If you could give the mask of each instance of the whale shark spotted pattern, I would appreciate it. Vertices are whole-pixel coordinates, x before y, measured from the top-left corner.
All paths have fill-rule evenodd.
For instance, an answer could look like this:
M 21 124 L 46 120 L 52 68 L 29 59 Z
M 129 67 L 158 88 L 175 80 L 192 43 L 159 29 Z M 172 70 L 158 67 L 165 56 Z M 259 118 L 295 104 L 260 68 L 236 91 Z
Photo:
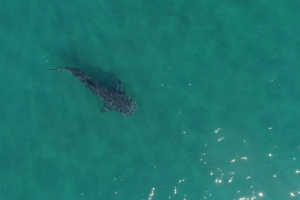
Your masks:
M 137 103 L 134 101 L 123 92 L 123 87 L 122 82 L 118 80 L 116 84 L 116 88 L 114 89 L 110 89 L 102 85 L 92 78 L 80 70 L 76 68 L 72 68 L 66 67 L 67 68 L 63 68 L 49 69 L 47 70 L 56 70 L 67 71 L 71 73 L 75 76 L 89 89 L 102 100 L 104 101 L 104 106 L 101 111 L 102 112 L 107 112 L 113 110 L 114 110 L 126 116 L 133 116 L 134 113 L 137 108 Z

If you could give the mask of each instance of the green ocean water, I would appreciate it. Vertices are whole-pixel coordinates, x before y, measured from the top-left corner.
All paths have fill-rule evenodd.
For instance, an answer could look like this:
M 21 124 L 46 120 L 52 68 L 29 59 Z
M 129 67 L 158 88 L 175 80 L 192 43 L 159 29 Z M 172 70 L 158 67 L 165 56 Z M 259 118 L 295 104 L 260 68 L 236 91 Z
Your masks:
M 157 200 L 172 199 L 189 200 L 208 199 L 237 200 L 260 199 L 265 200 L 300 199 L 300 121 L 300 71 L 299 67 L 300 43 L 300 1 L 225 1 L 209 0 L 204 1 L 154 0 L 116 2 L 105 0 L 61 0 L 43 1 L 27 0 L 19 1 L 1 0 L 0 6 L 0 199 L 7 200 L 116 200 Z M 101 113 L 102 102 L 69 73 L 45 70 L 58 67 L 77 67 L 110 88 L 118 78 L 122 81 L 127 94 L 137 101 L 139 108 L 131 119 L 115 112 Z

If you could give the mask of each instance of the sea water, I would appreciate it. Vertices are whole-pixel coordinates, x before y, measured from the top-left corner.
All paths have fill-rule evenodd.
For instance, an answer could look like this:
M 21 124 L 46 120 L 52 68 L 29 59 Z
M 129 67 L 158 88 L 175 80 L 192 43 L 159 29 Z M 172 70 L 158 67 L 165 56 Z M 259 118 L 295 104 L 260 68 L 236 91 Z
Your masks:
M 204 0 L 206 1 L 155 0 L 114 2 L 108 0 L 70 1 L 66 0 L 38 1 L 33 0 L 19 1 L 1 0 L 0 5 L 0 168 L 0 199 L 7 200 L 86 200 L 102 199 L 131 200 L 158 200 L 171 199 L 190 200 L 207 199 L 240 200 L 260 199 L 265 200 L 300 199 L 300 164 L 299 160 L 300 136 L 300 87 L 299 68 L 300 42 L 299 3 L 295 1 L 265 1 L 255 2 Z M 103 103 L 70 74 L 61 72 L 49 72 L 46 68 L 73 67 L 79 68 L 100 82 L 112 88 L 117 79 L 122 81 L 126 93 L 138 103 L 138 109 L 131 119 L 115 112 L 101 113 Z

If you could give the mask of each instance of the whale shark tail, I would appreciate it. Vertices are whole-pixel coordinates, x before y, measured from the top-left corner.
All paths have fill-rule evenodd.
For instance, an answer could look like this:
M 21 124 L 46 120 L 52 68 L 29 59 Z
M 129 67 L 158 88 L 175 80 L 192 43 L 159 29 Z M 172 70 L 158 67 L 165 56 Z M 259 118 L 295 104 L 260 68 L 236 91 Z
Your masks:
M 76 68 L 65 67 L 63 68 L 51 68 L 46 70 L 52 70 L 63 71 L 67 71 L 71 73 L 75 76 L 77 77 L 82 76 L 84 76 L 83 72 Z
M 51 68 L 46 70 L 56 70 L 61 71 L 65 70 L 68 71 L 70 69 L 68 68 Z

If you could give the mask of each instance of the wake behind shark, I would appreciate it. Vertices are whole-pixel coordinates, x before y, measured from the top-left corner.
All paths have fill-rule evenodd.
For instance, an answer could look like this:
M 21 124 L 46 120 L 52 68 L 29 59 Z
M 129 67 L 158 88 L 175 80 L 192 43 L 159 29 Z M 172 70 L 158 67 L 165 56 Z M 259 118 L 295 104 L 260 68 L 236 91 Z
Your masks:
M 123 86 L 120 80 L 117 81 L 115 89 L 110 89 L 102 85 L 92 78 L 80 70 L 76 68 L 72 68 L 66 67 L 67 68 L 63 68 L 49 69 L 47 70 L 56 70 L 67 71 L 71 73 L 75 76 L 89 89 L 102 100 L 104 101 L 104 106 L 101 111 L 102 112 L 107 112 L 113 110 L 114 110 L 126 116 L 133 116 L 134 113 L 137 108 L 137 103 L 134 101 L 123 92 Z

